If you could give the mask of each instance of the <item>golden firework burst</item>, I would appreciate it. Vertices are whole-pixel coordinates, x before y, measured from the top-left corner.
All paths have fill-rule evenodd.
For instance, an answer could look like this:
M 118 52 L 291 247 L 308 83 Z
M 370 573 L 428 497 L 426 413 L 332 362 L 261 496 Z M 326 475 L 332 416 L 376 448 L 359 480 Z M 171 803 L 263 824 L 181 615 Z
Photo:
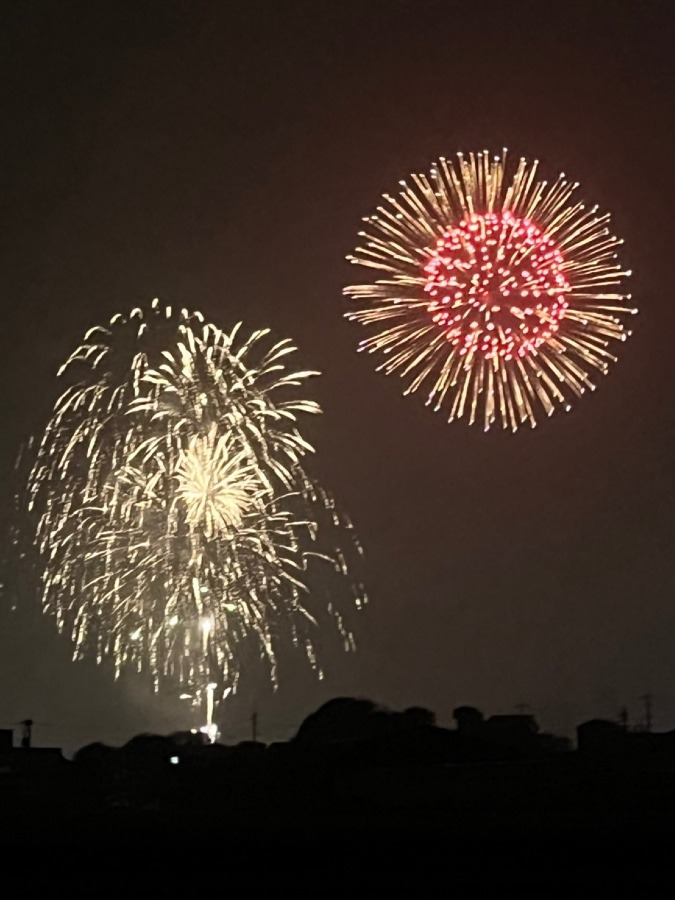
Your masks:
M 224 434 L 218 436 L 215 425 L 207 435 L 193 435 L 189 440 L 187 447 L 179 453 L 174 475 L 178 483 L 176 497 L 185 506 L 187 521 L 192 528 L 200 527 L 207 539 L 242 528 L 245 516 L 260 499 L 263 493 L 262 486 L 255 476 L 255 465 L 247 463 L 245 450 L 233 451 L 230 435 Z
M 216 684 L 222 695 L 237 688 L 244 652 L 265 661 L 273 683 L 277 681 L 277 654 L 284 641 L 303 648 L 313 668 L 321 675 L 315 644 L 316 626 L 326 619 L 335 626 L 346 650 L 355 647 L 345 606 L 361 606 L 366 596 L 347 568 L 360 551 L 348 519 L 337 512 L 333 498 L 305 471 L 305 458 L 312 449 L 299 430 L 302 417 L 320 412 L 319 405 L 303 396 L 302 388 L 314 372 L 287 368 L 287 358 L 295 349 L 287 339 L 265 348 L 266 329 L 241 338 L 238 325 L 229 334 L 204 321 L 200 313 L 161 307 L 154 301 L 150 310 L 137 309 L 92 329 L 60 370 L 60 379 L 70 382 L 58 399 L 41 440 L 31 448 L 25 498 L 38 554 L 42 607 L 74 641 L 76 659 L 92 652 L 97 660 L 113 659 L 116 673 L 129 664 L 152 673 L 157 688 L 163 678 L 178 683 L 200 704 Z

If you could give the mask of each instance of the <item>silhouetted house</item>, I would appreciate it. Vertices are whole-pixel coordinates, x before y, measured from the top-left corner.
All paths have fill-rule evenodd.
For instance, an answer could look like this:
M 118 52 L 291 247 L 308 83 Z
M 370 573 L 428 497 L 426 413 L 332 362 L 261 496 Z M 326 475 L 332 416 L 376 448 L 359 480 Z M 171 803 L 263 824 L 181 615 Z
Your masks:
M 457 725 L 457 734 L 460 739 L 462 761 L 493 761 L 537 758 L 571 750 L 571 742 L 566 738 L 540 733 L 538 724 L 534 716 L 521 714 L 495 715 L 485 719 L 481 711 L 471 706 L 460 706 L 454 710 L 453 715 Z
M 625 729 L 615 722 L 598 719 L 592 719 L 577 726 L 577 748 L 583 755 L 601 755 L 612 754 L 621 749 L 627 733 Z
M 70 764 L 64 757 L 60 748 L 42 747 L 33 747 L 29 748 L 15 748 L 3 758 L 9 761 L 9 770 L 14 773 L 39 773 L 52 771 Z
M 12 729 L 0 729 L 0 754 L 10 752 L 13 746 L 13 733 Z
M 2 729 L 0 733 L 0 772 L 4 774 L 19 773 L 34 773 L 49 772 L 68 762 L 63 756 L 60 748 L 25 746 L 23 739 L 21 747 L 13 747 L 13 729 Z
M 579 753 L 587 759 L 619 764 L 636 765 L 642 768 L 669 770 L 675 771 L 675 731 L 660 733 L 640 731 L 630 731 L 615 722 L 596 719 L 581 724 L 577 728 L 577 742 Z

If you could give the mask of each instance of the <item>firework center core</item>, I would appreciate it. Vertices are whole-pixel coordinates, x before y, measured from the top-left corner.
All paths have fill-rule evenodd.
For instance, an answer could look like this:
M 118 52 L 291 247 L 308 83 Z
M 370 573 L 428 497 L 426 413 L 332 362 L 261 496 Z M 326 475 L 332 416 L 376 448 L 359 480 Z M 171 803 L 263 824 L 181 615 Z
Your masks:
M 488 359 L 499 357 L 508 360 L 529 355 L 545 342 L 553 339 L 568 306 L 564 296 L 571 290 L 565 274 L 565 260 L 554 240 L 529 219 L 520 218 L 507 211 L 495 213 L 473 214 L 443 232 L 423 266 L 423 288 L 430 298 L 427 309 L 433 320 L 445 333 L 446 339 L 463 355 L 479 354 Z

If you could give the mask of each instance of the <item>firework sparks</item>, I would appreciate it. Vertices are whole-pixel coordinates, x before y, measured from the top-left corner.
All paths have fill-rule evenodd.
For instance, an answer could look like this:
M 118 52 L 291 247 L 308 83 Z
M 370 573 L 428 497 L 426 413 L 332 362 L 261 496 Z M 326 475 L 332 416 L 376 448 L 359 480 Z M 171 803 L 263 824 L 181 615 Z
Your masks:
M 184 504 L 187 523 L 193 528 L 201 528 L 207 539 L 242 528 L 246 515 L 264 492 L 260 483 L 255 479 L 255 467 L 246 463 L 245 450 L 231 452 L 230 446 L 232 442 L 228 433 L 218 436 L 216 428 L 212 427 L 208 435 L 195 435 L 189 439 L 187 447 L 181 451 L 175 469 L 175 477 L 178 483 L 176 495 Z
M 201 314 L 160 308 L 156 300 L 149 311 L 114 316 L 107 328 L 94 327 L 58 373 L 70 383 L 55 404 L 53 415 L 34 452 L 26 490 L 40 562 L 42 605 L 74 642 L 76 659 L 92 651 L 98 660 L 113 658 L 117 674 L 127 663 L 152 673 L 157 687 L 164 677 L 177 681 L 198 704 L 212 698 L 215 684 L 222 695 L 235 688 L 241 674 L 242 648 L 254 646 L 276 684 L 277 649 L 284 636 L 304 648 L 313 666 L 319 670 L 312 634 L 324 613 L 334 622 L 347 650 L 355 645 L 341 608 L 366 602 L 361 585 L 352 583 L 345 558 L 359 549 L 347 519 L 337 513 L 333 499 L 306 474 L 303 457 L 312 449 L 298 430 L 298 416 L 320 413 L 317 403 L 294 395 L 315 372 L 287 370 L 284 362 L 295 349 L 287 340 L 261 351 L 265 330 L 239 340 L 237 326 L 229 335 L 204 322 Z M 311 589 L 320 578 L 321 603 Z
M 613 360 L 612 344 L 629 336 L 621 317 L 637 311 L 625 306 L 631 295 L 620 292 L 623 280 L 630 274 L 617 259 L 621 242 L 608 230 L 609 216 L 574 199 L 578 184 L 569 182 L 562 173 L 553 184 L 537 179 L 537 164 L 521 159 L 512 171 L 505 156 L 491 157 L 486 152 L 459 156 L 455 164 L 442 157 L 427 174 L 411 175 L 411 184 L 403 181 L 397 196 L 386 194 L 375 215 L 365 218 L 369 230 L 359 233 L 365 241 L 348 260 L 382 274 L 377 280 L 345 288 L 345 294 L 360 306 L 345 315 L 372 330 L 358 348 L 387 357 L 377 368 L 388 374 L 396 372 L 409 382 L 405 394 L 423 389 L 436 412 L 446 407 L 449 420 L 465 417 L 487 429 L 496 422 L 513 430 L 528 422 L 534 427 L 541 411 L 550 416 L 559 404 L 569 409 L 571 401 L 593 387 L 592 372 L 606 373 Z

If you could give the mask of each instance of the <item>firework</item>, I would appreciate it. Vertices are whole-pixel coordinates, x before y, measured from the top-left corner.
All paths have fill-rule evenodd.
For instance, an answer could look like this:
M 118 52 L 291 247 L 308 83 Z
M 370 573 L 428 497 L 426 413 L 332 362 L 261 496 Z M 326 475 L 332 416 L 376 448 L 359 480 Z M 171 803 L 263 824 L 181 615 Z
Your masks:
M 299 432 L 298 417 L 321 412 L 316 402 L 302 398 L 302 387 L 314 372 L 288 370 L 284 363 L 295 348 L 286 340 L 264 350 L 266 330 L 240 340 L 238 325 L 228 334 L 205 322 L 201 314 L 161 309 L 156 300 L 149 311 L 114 316 L 107 327 L 92 328 L 58 374 L 68 384 L 55 405 L 53 415 L 34 451 L 25 494 L 40 562 L 42 607 L 73 640 L 76 659 L 92 651 L 99 662 L 111 657 L 117 673 L 127 664 L 152 672 L 156 687 L 165 677 L 178 682 L 197 703 L 213 697 L 215 686 L 225 694 L 237 686 L 245 648 L 254 648 L 276 683 L 276 654 L 284 638 L 302 647 L 319 673 L 313 635 L 324 613 L 335 623 L 347 650 L 355 644 L 341 612 L 346 602 L 359 607 L 365 599 L 360 585 L 352 583 L 346 564 L 351 551 L 359 551 L 348 520 L 337 512 L 332 498 L 305 472 L 304 458 L 312 449 Z M 311 587 L 321 590 L 320 603 Z
M 569 410 L 571 401 L 593 387 L 592 373 L 606 373 L 614 360 L 613 345 L 629 336 L 622 317 L 637 310 L 626 307 L 631 295 L 622 293 L 622 281 L 630 274 L 617 259 L 621 242 L 608 230 L 609 216 L 574 199 L 578 184 L 568 181 L 563 173 L 552 184 L 537 178 L 538 162 L 530 163 L 521 158 L 514 168 L 507 164 L 506 153 L 491 158 L 487 151 L 433 163 L 429 174 L 412 175 L 396 195 L 386 194 L 375 215 L 366 217 L 367 229 L 359 233 L 365 242 L 347 259 L 375 271 L 376 280 L 345 288 L 346 295 L 356 301 L 359 307 L 346 313 L 347 318 L 370 328 L 370 334 L 358 348 L 385 356 L 377 369 L 400 375 L 409 382 L 405 394 L 423 389 L 427 405 L 448 411 L 448 419 L 468 417 L 470 424 L 478 420 L 486 430 L 495 422 L 513 430 L 528 422 L 534 427 L 541 411 L 550 416 L 559 404 Z

